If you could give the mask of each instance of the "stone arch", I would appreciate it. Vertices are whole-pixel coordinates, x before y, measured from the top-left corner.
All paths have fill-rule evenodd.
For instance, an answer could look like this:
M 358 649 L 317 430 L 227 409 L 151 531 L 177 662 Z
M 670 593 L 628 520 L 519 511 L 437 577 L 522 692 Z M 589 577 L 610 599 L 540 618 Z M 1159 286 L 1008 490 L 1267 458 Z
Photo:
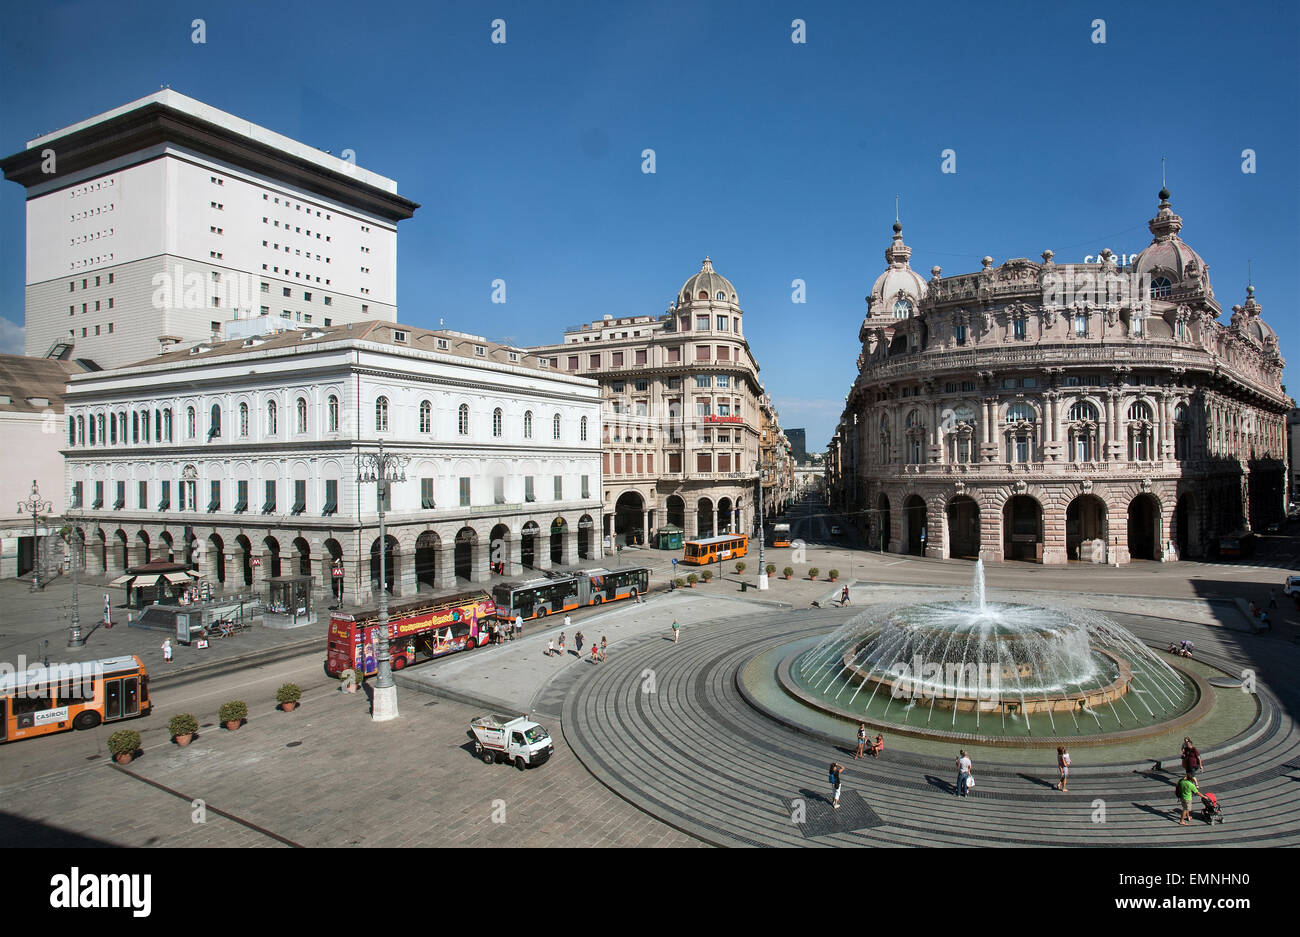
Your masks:
M 592 547 L 594 540 L 593 532 L 595 527 L 594 519 L 588 514 L 583 514 L 579 519 L 577 533 L 577 550 L 579 559 L 593 559 Z
M 123 572 L 131 565 L 129 553 L 129 538 L 123 529 L 119 528 L 114 531 L 112 546 L 114 553 L 115 564 L 120 564 L 120 570 Z
M 158 550 L 162 554 L 162 558 L 169 562 L 176 562 L 174 540 L 171 532 L 167 530 L 163 530 L 158 537 Z
M 213 576 L 219 585 L 224 586 L 226 581 L 225 550 L 224 542 L 221 536 L 214 531 L 207 538 L 206 556 L 204 558 L 204 569 L 200 571 L 206 576 Z
M 101 574 L 106 574 L 108 570 L 108 545 L 106 532 L 98 526 L 94 533 L 94 543 L 93 550 L 95 557 L 94 567 Z
M 715 529 L 721 534 L 734 532 L 735 521 L 734 504 L 733 499 L 729 497 L 722 497 L 717 500 L 717 524 Z
M 262 573 L 264 580 L 283 575 L 281 549 L 278 539 L 269 535 L 262 540 L 263 552 Z
M 252 545 L 250 539 L 241 533 L 235 541 L 242 555 L 242 566 L 241 573 L 242 585 L 247 588 L 253 585 L 252 550 Z
M 649 533 L 643 529 L 643 521 L 646 503 L 642 494 L 635 490 L 629 490 L 620 494 L 615 501 L 614 514 L 614 534 L 616 539 L 622 537 L 625 544 L 630 542 L 629 535 L 639 532 L 642 543 Z
M 511 564 L 512 534 L 508 525 L 504 523 L 498 523 L 490 531 L 488 543 L 489 554 L 488 558 L 490 571 L 495 574 L 505 574 L 507 569 Z
M 401 580 L 398 568 L 401 550 L 400 543 L 397 538 L 390 534 L 385 535 L 382 577 L 383 575 L 383 587 L 390 595 L 398 595 L 396 585 Z M 370 577 L 371 591 L 377 595 L 381 585 L 381 571 L 380 540 L 376 536 L 369 548 L 370 564 Z
M 700 497 L 697 502 L 697 538 L 701 539 L 713 536 L 716 530 L 714 522 L 714 502 L 709 497 Z
M 1162 518 L 1162 506 L 1158 497 L 1150 492 L 1142 492 L 1133 497 L 1128 504 L 1127 546 L 1130 559 L 1144 559 L 1153 560 L 1161 558 L 1163 553 Z
M 341 576 L 334 576 L 335 567 L 341 568 L 343 564 L 343 550 L 341 545 L 334 537 L 324 540 L 323 546 L 323 557 L 327 557 L 328 569 L 322 569 L 322 575 L 330 577 L 330 592 L 336 603 L 341 602 L 344 593 L 345 579 Z
M 925 500 L 920 495 L 913 493 L 903 500 L 903 538 L 904 552 L 910 555 L 921 556 L 925 554 L 925 542 L 927 534 L 927 512 Z
M 1041 561 L 1043 548 L 1043 530 L 1044 512 L 1042 503 L 1039 498 L 1027 493 L 1015 493 L 1006 499 L 1002 509 L 1003 527 L 1003 560 Z
M 568 533 L 568 523 L 564 517 L 558 516 L 552 522 L 550 528 L 549 545 L 550 557 L 552 564 L 559 564 L 565 562 L 565 539 Z
M 439 554 L 441 547 L 441 538 L 434 530 L 424 530 L 417 536 L 413 552 L 417 591 L 437 591 L 437 570 Z
M 298 537 L 293 542 L 292 546 L 297 556 L 297 568 L 293 571 L 296 575 L 312 576 L 312 561 L 310 544 L 304 537 Z
M 968 494 L 959 494 L 953 496 L 946 504 L 944 514 L 947 527 L 945 541 L 948 557 L 978 559 L 981 546 L 980 507 L 977 501 Z
M 454 574 L 458 580 L 472 581 L 474 570 L 474 557 L 478 550 L 479 538 L 477 531 L 472 527 L 464 526 L 455 533 L 453 556 L 454 556 Z
M 674 494 L 667 497 L 665 501 L 665 512 L 668 524 L 674 525 L 685 530 L 685 501 L 681 496 Z
M 520 541 L 520 549 L 521 565 L 527 568 L 533 569 L 537 568 L 538 552 L 538 545 L 540 534 L 540 526 L 534 521 L 530 520 L 521 528 Z
M 1098 495 L 1086 492 L 1077 495 L 1067 503 L 1065 517 L 1065 546 L 1068 560 L 1091 560 L 1085 546 L 1098 540 L 1102 542 L 1101 560 L 1105 558 L 1110 547 L 1110 538 L 1108 508 L 1105 501 Z

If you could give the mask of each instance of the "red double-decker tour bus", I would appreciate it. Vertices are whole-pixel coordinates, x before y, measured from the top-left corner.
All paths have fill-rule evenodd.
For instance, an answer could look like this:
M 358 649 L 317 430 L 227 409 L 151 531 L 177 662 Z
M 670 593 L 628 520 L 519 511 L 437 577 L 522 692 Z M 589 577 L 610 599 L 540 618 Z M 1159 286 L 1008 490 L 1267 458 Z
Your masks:
M 488 627 L 495 613 L 495 604 L 487 592 L 474 591 L 445 596 L 392 601 L 388 608 L 391 664 L 394 670 L 451 653 L 480 646 L 489 642 Z M 350 668 L 363 669 L 366 675 L 375 674 L 377 667 L 374 650 L 379 612 L 377 605 L 358 609 L 349 614 L 336 612 L 332 617 L 329 629 L 326 672 L 335 677 Z

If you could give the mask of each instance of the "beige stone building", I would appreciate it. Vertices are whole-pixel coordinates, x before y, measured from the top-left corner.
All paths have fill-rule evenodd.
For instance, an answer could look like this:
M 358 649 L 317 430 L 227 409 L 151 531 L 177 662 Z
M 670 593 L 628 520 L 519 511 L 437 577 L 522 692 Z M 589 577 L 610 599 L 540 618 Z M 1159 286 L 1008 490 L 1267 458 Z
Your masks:
M 946 277 L 935 266 L 928 281 L 914 271 L 898 224 L 860 330 L 859 372 L 826 459 L 826 478 L 834 505 L 855 515 L 870 545 L 901 553 L 1063 563 L 1074 560 L 1125 563 L 1134 558 L 1166 560 L 1214 555 L 1237 534 L 1280 518 L 1286 507 L 1286 416 L 1294 404 L 1281 387 L 1283 359 L 1251 286 L 1224 324 L 1203 259 L 1179 237 L 1182 223 L 1162 189 L 1148 247 L 1129 259 L 1103 251 L 1097 263 L 1065 266 L 1044 250 L 1041 262 L 984 258 L 979 272 Z
M 561 343 L 533 348 L 529 352 L 549 360 L 553 371 L 595 378 L 601 386 L 603 416 L 602 439 L 603 533 L 618 543 L 643 542 L 668 523 L 683 528 L 688 539 L 729 532 L 753 533 L 761 427 L 759 369 L 744 335 L 742 312 L 735 287 L 705 258 L 701 270 L 681 286 L 671 307 L 661 316 L 606 317 L 568 328 Z

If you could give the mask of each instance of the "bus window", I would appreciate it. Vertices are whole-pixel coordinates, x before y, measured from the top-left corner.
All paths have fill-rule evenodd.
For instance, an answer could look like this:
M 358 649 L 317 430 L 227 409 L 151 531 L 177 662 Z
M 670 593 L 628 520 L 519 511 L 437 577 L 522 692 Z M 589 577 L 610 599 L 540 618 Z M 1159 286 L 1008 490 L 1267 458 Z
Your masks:
M 123 678 L 123 715 L 135 715 L 139 713 L 138 686 L 138 681 L 136 677 Z
M 105 706 L 105 719 L 121 718 L 121 680 L 107 680 L 105 684 L 106 701 Z
M 54 701 L 48 695 L 47 688 L 30 688 L 26 691 L 21 691 L 12 698 L 12 711 L 15 719 L 17 729 L 29 729 L 35 727 L 35 717 L 37 713 L 53 708 Z
M 8 701 L 0 698 L 0 741 L 7 740 L 8 716 Z

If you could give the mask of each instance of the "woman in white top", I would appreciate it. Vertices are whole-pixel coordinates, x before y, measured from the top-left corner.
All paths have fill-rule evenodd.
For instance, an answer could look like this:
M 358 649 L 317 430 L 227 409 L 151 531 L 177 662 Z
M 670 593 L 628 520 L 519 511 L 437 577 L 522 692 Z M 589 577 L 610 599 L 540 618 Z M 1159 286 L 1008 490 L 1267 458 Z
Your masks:
M 1058 768 L 1060 775 L 1060 780 L 1057 786 L 1059 791 L 1068 792 L 1067 784 L 1070 764 L 1071 762 L 1069 753 L 1064 746 L 1058 746 L 1057 752 L 1058 756 Z
M 972 774 L 973 764 L 965 750 L 960 750 L 959 758 L 955 761 L 958 769 L 957 794 L 962 797 L 967 796 L 967 791 Z

